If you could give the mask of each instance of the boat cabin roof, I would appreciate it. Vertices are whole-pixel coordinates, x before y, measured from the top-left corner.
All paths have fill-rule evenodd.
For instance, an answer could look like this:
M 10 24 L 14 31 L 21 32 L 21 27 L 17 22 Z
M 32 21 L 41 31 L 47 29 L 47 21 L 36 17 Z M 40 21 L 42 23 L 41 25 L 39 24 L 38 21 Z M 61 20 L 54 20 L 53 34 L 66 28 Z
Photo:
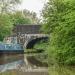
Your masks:
M 23 50 L 23 47 L 19 44 L 12 44 L 0 43 L 0 50 Z

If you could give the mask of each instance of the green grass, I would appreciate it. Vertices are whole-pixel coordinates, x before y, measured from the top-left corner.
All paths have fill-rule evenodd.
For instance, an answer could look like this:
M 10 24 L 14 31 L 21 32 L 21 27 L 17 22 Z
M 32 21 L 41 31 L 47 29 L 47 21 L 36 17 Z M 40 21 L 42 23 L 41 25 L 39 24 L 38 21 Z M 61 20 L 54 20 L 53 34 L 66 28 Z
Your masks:
M 49 70 L 49 75 L 75 75 L 75 67 L 69 66 L 71 67 L 65 66 L 53 66 L 51 67 L 50 65 Z

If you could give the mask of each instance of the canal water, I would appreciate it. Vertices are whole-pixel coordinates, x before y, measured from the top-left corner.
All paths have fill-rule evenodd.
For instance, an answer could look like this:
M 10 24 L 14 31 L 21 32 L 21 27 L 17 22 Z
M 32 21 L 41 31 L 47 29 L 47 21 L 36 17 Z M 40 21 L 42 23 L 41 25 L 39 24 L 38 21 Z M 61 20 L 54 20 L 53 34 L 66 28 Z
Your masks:
M 36 61 L 34 57 L 30 55 L 27 56 L 26 54 L 10 54 L 12 55 L 8 54 L 4 54 L 0 56 L 0 75 L 48 75 L 48 69 L 45 67 L 40 67 L 42 68 L 38 67 L 37 67 L 39 64 L 38 62 L 38 64 L 36 67 L 36 64 L 34 63 L 39 61 Z M 55 65 L 57 66 L 50 66 L 49 71 L 49 75 L 75 75 L 75 67 L 73 66 L 70 67 L 66 66 L 61 66 Z M 28 65 L 26 58 L 28 58 L 30 61 L 31 62 L 31 60 L 34 65 L 30 65 L 32 64 L 30 62 Z
M 20 44 L 16 44 L 10 43 L 12 44 L 2 43 L 0 41 L 0 73 L 6 72 L 10 70 L 14 70 L 15 68 L 15 70 L 22 66 L 24 63 L 25 65 L 24 58 L 24 54 L 23 53 L 24 51 L 21 45 Z M 5 73 L 5 75 L 6 75 L 6 74 Z
M 39 67 L 35 65 L 37 64 L 33 63 L 37 61 L 32 57 L 34 56 L 28 56 L 25 54 L 4 54 L 0 56 L 0 75 L 44 75 L 48 75 L 48 69 L 44 67 L 40 67 L 39 65 Z M 29 64 L 26 58 L 28 58 L 30 61 Z M 33 60 L 30 60 L 31 58 Z M 33 64 L 30 63 L 31 61 L 32 63 Z M 39 64 L 39 63 L 38 62 L 38 64 Z M 26 73 L 27 74 L 25 74 L 25 73 Z M 31 74 L 29 74 L 29 73 L 30 73 Z M 33 74 L 33 73 L 34 73 L 35 74 Z
M 20 54 L 10 55 L 4 54 L 0 56 L 0 73 L 5 72 L 9 70 L 18 69 L 18 67 L 21 67 L 24 63 L 25 65 L 24 58 L 24 54 Z

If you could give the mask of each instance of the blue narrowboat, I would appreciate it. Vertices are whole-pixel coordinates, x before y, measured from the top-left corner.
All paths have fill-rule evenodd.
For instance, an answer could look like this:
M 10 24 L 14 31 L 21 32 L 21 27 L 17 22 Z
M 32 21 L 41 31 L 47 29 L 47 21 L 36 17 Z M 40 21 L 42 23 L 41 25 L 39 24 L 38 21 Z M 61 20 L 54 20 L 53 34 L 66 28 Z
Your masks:
M 0 54 L 7 53 L 20 53 L 18 54 L 24 53 L 23 47 L 19 44 L 11 44 L 13 43 L 9 44 L 5 43 L 0 43 Z
M 24 58 L 24 53 L 23 55 L 24 52 L 23 47 L 19 44 L 10 44 L 4 43 L 0 43 L 0 65 L 6 64 L 9 63 L 20 60 L 23 60 Z

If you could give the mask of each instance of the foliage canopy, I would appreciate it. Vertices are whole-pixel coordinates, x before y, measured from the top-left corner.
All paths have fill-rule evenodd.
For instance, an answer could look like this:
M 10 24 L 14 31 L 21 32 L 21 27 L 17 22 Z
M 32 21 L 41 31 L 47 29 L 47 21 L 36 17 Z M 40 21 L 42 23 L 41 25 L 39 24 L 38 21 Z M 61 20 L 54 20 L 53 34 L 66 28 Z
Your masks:
M 73 0 L 49 0 L 49 1 L 45 6 L 43 10 L 44 24 L 43 29 L 45 32 L 50 34 L 49 49 L 48 47 L 49 58 L 50 62 L 48 63 L 51 63 L 51 60 L 53 60 L 54 63 L 57 63 L 71 65 L 75 65 L 75 1 Z M 50 58 L 52 57 L 52 59 Z
M 0 14 L 0 41 L 3 41 L 3 38 L 7 36 L 12 33 L 11 30 L 12 32 L 13 24 L 9 16 L 8 15 L 4 15 Z

